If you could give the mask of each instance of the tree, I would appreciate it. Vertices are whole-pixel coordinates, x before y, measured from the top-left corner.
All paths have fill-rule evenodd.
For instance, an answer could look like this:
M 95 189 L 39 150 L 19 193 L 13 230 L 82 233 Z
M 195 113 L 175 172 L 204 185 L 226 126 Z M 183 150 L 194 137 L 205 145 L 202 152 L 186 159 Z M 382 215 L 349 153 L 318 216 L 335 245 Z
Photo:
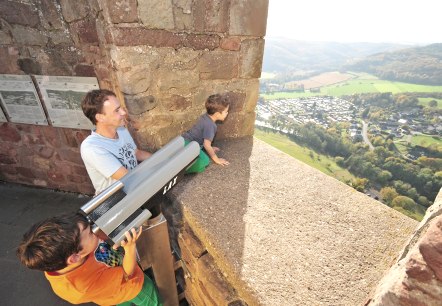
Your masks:
M 380 193 L 382 198 L 386 204 L 391 205 L 392 202 L 394 198 L 395 198 L 399 195 L 394 187 L 385 187 L 381 189 Z
M 433 108 L 438 106 L 438 102 L 437 101 L 433 99 L 434 100 L 429 101 L 428 106 Z
M 414 200 L 408 197 L 404 196 L 398 196 L 394 198 L 391 205 L 393 207 L 400 207 L 404 209 L 405 210 L 413 212 L 416 210 L 416 204 Z

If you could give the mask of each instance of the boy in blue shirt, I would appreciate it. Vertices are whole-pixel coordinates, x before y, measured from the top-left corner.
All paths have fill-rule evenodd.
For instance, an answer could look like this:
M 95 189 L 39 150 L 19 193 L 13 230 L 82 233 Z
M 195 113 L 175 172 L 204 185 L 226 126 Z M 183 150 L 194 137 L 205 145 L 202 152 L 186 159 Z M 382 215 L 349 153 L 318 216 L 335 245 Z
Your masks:
M 227 160 L 218 157 L 216 153 L 219 151 L 219 148 L 212 146 L 213 139 L 217 131 L 216 121 L 224 121 L 228 114 L 230 102 L 228 101 L 227 97 L 219 94 L 215 94 L 208 97 L 205 103 L 206 111 L 207 111 L 190 130 L 186 132 L 182 135 L 186 142 L 186 144 L 192 141 L 198 142 L 201 148 L 199 156 L 195 163 L 191 167 L 186 170 L 186 173 L 198 173 L 203 172 L 210 162 L 211 158 L 215 164 L 224 166 L 230 164 Z

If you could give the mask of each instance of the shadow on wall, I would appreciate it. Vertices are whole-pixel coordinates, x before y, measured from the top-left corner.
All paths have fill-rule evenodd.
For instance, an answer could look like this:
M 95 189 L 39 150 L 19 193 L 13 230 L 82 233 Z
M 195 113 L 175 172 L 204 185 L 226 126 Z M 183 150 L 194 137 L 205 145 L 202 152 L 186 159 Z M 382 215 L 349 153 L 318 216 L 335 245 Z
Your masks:
M 173 206 L 182 208 L 184 216 L 184 222 L 189 224 L 191 229 L 202 243 L 202 248 L 199 255 L 194 253 L 196 248 L 190 251 L 197 260 L 208 253 L 213 256 L 218 266 L 228 274 L 228 278 L 235 283 L 243 268 L 243 254 L 245 238 L 245 226 L 244 217 L 247 211 L 249 193 L 250 165 L 249 159 L 251 155 L 253 144 L 253 136 L 234 139 L 217 141 L 213 144 L 221 149 L 218 156 L 227 159 L 231 164 L 227 166 L 221 166 L 211 163 L 204 173 L 189 176 L 178 186 L 172 191 L 172 197 L 181 204 Z M 181 221 L 174 221 L 176 225 Z

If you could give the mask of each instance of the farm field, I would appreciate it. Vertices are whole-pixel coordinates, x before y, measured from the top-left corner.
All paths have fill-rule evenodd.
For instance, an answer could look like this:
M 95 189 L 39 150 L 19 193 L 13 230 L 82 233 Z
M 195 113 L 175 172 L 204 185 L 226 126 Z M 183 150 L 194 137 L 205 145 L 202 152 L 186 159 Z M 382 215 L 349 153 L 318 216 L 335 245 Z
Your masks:
M 433 144 L 437 144 L 438 146 L 442 146 L 442 139 L 441 141 L 440 137 L 436 137 L 425 135 L 413 135 L 411 139 L 411 143 L 414 145 L 419 145 L 423 147 L 427 147 Z
M 304 89 L 308 89 L 326 86 L 343 82 L 348 80 L 357 77 L 357 75 L 349 73 L 331 72 L 327 72 L 307 79 L 291 82 L 286 83 L 285 85 L 290 87 L 291 86 L 296 87 L 297 85 L 304 84 Z
M 302 162 L 303 162 L 316 169 L 343 182 L 351 180 L 355 178 L 348 170 L 342 168 L 337 165 L 334 160 L 325 155 L 318 154 L 293 142 L 287 136 L 277 133 L 270 133 L 255 129 L 254 136 L 259 139 L 295 158 Z M 311 156 L 313 153 L 313 159 Z
M 394 94 L 404 92 L 442 92 L 442 86 L 431 86 L 414 84 L 381 80 L 369 74 L 356 74 L 355 72 L 356 78 L 343 81 L 336 84 L 321 87 L 319 93 L 303 92 L 277 92 L 270 94 L 262 94 L 260 95 L 266 99 L 295 98 L 325 95 L 335 96 L 350 95 L 356 93 L 368 93 L 387 92 L 391 92 Z

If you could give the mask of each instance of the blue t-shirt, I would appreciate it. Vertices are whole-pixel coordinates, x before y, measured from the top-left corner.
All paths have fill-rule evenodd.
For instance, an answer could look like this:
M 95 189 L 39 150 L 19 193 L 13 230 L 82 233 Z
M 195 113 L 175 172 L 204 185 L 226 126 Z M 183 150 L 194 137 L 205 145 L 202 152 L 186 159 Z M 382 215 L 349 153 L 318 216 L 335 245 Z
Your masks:
M 190 130 L 186 132 L 182 135 L 186 140 L 190 141 L 194 141 L 198 142 L 200 146 L 203 146 L 204 139 L 210 140 L 212 142 L 217 130 L 217 126 L 214 121 L 210 118 L 207 113 L 202 115 L 197 122 Z

